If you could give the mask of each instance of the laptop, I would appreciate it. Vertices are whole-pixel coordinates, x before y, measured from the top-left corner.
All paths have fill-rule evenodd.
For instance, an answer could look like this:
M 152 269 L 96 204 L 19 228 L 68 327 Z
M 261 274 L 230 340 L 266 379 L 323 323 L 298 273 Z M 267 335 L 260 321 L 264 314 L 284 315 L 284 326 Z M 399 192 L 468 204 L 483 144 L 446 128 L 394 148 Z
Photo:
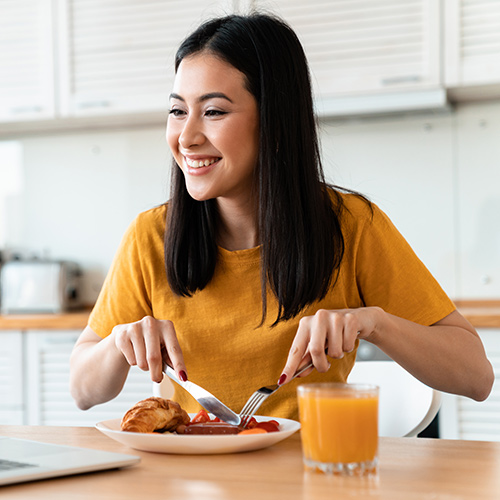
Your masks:
M 29 440 L 0 436 L 0 486 L 10 484 L 83 473 L 130 466 L 140 462 L 140 457 L 129 455 L 62 445 L 47 444 Z

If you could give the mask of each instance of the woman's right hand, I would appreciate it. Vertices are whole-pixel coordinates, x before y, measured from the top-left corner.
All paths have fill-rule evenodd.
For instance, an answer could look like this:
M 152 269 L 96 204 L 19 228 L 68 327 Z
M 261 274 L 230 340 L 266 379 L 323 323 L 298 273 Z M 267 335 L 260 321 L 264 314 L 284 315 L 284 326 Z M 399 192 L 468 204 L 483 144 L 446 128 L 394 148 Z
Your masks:
M 160 383 L 163 378 L 163 363 L 165 362 L 172 366 L 180 380 L 187 381 L 187 374 L 182 352 L 178 341 L 173 323 L 168 320 L 160 320 L 147 316 L 136 322 L 118 325 L 113 328 L 111 335 L 114 339 L 114 343 L 117 349 L 122 353 L 129 365 L 136 366 L 145 371 L 149 371 L 152 381 Z

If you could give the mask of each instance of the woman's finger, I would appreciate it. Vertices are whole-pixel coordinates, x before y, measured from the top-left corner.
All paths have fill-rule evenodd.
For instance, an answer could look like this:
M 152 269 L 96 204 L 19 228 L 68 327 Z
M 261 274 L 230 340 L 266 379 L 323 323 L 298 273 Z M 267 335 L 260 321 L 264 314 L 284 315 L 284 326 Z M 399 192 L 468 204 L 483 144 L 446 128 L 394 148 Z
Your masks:
M 330 364 L 326 356 L 325 347 L 327 343 L 328 337 L 332 335 L 330 312 L 325 310 L 319 310 L 313 317 L 311 323 L 310 340 L 306 350 L 310 353 L 313 364 L 317 371 L 322 372 L 326 372 L 330 368 Z
M 135 366 L 137 362 L 132 343 L 127 335 L 127 325 L 118 325 L 113 328 L 112 333 L 114 337 L 115 345 L 117 349 L 121 352 L 127 362 L 131 366 Z
M 158 383 L 162 381 L 163 377 L 162 369 L 163 365 L 162 351 L 163 339 L 161 330 L 161 326 L 157 319 L 151 318 L 143 322 L 143 336 L 145 345 L 147 365 L 150 373 L 151 380 Z
M 182 350 L 178 341 L 173 323 L 168 320 L 160 320 L 163 342 L 170 365 L 175 371 L 179 379 L 183 381 L 187 381 L 187 371 L 184 360 Z
M 288 354 L 287 360 L 278 381 L 278 385 L 282 385 L 291 380 L 301 363 L 304 357 L 307 353 L 307 346 L 309 342 L 309 329 L 310 317 L 305 317 L 300 320 L 298 329 Z
M 326 346 L 327 346 L 327 350 L 328 356 L 334 359 L 342 359 L 344 355 L 343 343 L 344 331 L 344 324 L 343 315 L 334 311 L 329 311 L 329 328 Z

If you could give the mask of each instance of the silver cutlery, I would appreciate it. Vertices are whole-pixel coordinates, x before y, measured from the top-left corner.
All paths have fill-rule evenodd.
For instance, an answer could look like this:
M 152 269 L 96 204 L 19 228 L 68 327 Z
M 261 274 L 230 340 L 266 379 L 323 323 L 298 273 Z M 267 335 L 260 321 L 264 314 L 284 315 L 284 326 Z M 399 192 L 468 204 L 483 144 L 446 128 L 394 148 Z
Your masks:
M 268 397 L 276 392 L 281 386 L 277 384 L 273 385 L 262 387 L 253 393 L 247 401 L 240 412 L 239 416 L 241 420 L 240 427 L 246 428 L 250 420 L 261 405 Z M 312 361 L 309 364 L 297 370 L 290 380 L 292 380 L 313 366 Z
M 171 379 L 182 387 L 194 397 L 203 408 L 225 422 L 234 425 L 240 425 L 241 420 L 239 416 L 209 392 L 191 381 L 181 381 L 177 376 L 174 369 L 164 362 L 163 372 Z

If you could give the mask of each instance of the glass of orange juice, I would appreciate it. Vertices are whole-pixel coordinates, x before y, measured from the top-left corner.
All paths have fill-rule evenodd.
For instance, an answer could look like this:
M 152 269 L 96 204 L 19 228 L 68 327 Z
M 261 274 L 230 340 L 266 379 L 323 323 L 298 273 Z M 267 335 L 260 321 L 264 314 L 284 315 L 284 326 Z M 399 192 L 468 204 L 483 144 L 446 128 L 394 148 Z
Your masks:
M 366 384 L 324 383 L 298 385 L 298 402 L 301 427 L 301 434 L 304 464 L 307 470 L 318 470 L 328 474 L 365 476 L 376 473 L 378 461 L 378 410 L 379 390 L 378 386 Z

